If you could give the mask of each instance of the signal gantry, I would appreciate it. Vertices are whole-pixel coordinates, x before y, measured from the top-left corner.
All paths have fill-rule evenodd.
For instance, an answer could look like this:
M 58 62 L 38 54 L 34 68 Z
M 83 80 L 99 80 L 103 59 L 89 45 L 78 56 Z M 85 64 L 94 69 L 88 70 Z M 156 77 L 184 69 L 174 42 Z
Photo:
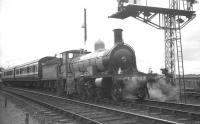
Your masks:
M 180 88 L 180 96 L 182 96 L 181 93 L 184 88 L 185 90 L 184 74 L 183 53 L 183 51 L 181 39 L 181 29 L 184 27 L 197 16 L 196 15 L 195 11 L 193 11 L 193 4 L 198 2 L 194 0 L 169 0 L 168 7 L 169 8 L 153 7 L 147 5 L 147 0 L 146 1 L 146 5 L 140 5 L 138 4 L 138 0 L 130 1 L 132 0 L 118 0 L 118 12 L 117 12 L 112 15 L 108 17 L 112 18 L 123 19 L 130 17 L 132 17 L 158 29 L 160 29 L 164 30 L 165 36 L 165 70 L 165 74 L 168 80 L 171 84 L 175 84 L 176 72 L 176 61 L 177 59 L 178 76 L 178 80 Z M 123 5 L 126 3 L 128 5 Z M 131 1 L 132 3 L 129 2 Z

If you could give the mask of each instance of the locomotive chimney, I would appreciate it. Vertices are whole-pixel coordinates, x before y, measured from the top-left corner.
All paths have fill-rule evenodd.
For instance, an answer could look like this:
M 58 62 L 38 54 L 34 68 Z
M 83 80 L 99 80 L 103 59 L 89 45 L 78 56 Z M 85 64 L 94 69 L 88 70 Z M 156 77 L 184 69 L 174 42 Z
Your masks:
M 122 36 L 122 31 L 124 30 L 120 29 L 116 29 L 112 30 L 114 31 L 114 43 L 115 45 L 119 43 L 123 43 Z

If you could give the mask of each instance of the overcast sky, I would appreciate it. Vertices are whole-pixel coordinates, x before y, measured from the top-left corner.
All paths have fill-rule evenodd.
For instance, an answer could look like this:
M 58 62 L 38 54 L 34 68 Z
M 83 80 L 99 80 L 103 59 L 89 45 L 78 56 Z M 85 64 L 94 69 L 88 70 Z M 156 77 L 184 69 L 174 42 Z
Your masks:
M 133 18 L 129 18 L 124 20 L 112 19 L 106 18 L 117 11 L 117 0 L 78 0 L 74 1 L 62 0 L 0 0 L 0 66 L 6 67 L 24 63 L 46 56 L 53 56 L 67 50 L 85 48 L 91 51 L 93 51 L 94 42 L 100 39 L 104 41 L 107 48 L 111 48 L 114 42 L 113 33 L 112 29 L 121 28 L 124 30 L 123 35 L 124 42 L 132 46 L 136 53 L 137 65 L 139 70 L 147 73 L 150 66 L 154 72 L 160 73 L 160 68 L 164 67 L 164 30 L 158 30 Z M 200 27 L 200 16 L 199 18 L 200 7 L 198 3 L 194 8 L 197 12 L 197 17 L 182 30 L 182 38 L 184 53 L 185 74 L 191 73 L 200 74 Z M 87 43 L 84 47 L 83 29 L 81 28 L 83 24 L 83 9 L 87 8 L 88 38 Z M 168 6 L 167 4 L 168 0 L 148 0 L 148 4 L 154 6 Z M 146 1 L 141 0 L 141 4 Z

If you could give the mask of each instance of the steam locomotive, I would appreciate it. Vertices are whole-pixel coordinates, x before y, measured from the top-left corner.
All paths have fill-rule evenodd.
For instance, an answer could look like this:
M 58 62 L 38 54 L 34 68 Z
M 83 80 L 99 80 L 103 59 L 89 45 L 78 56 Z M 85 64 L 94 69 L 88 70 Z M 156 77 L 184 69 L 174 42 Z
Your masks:
M 110 98 L 117 101 L 122 99 L 126 94 L 130 94 L 140 99 L 144 99 L 148 94 L 147 87 L 147 81 L 144 73 L 138 71 L 137 69 L 135 53 L 133 49 L 128 45 L 123 42 L 122 37 L 122 29 L 114 29 L 114 44 L 113 48 L 105 50 L 103 42 L 99 41 L 95 43 L 95 52 L 92 53 L 85 50 L 71 50 L 61 53 L 62 57 L 61 58 L 53 57 L 44 57 L 38 60 L 21 65 L 10 68 L 4 70 L 2 79 L 4 84 L 8 85 L 17 86 L 24 86 L 56 90 L 58 94 L 62 94 L 71 95 L 78 94 L 82 99 L 94 97 L 103 98 L 103 97 Z

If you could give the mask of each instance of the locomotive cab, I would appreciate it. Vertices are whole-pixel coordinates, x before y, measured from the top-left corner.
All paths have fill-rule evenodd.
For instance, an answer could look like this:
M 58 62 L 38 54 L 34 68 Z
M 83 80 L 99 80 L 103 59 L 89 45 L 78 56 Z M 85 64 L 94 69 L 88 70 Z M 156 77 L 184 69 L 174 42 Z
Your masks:
M 70 67 L 72 63 L 72 60 L 80 56 L 81 56 L 89 53 L 91 53 L 86 50 L 80 49 L 82 50 L 72 50 L 66 51 L 62 53 L 61 52 L 62 58 L 62 63 L 60 71 L 60 77 L 63 83 L 62 84 L 64 88 L 64 92 L 68 93 L 66 94 L 71 94 L 76 92 L 75 89 L 75 81 L 74 83 L 75 79 L 74 77 L 75 73 L 74 75 L 72 68 Z

